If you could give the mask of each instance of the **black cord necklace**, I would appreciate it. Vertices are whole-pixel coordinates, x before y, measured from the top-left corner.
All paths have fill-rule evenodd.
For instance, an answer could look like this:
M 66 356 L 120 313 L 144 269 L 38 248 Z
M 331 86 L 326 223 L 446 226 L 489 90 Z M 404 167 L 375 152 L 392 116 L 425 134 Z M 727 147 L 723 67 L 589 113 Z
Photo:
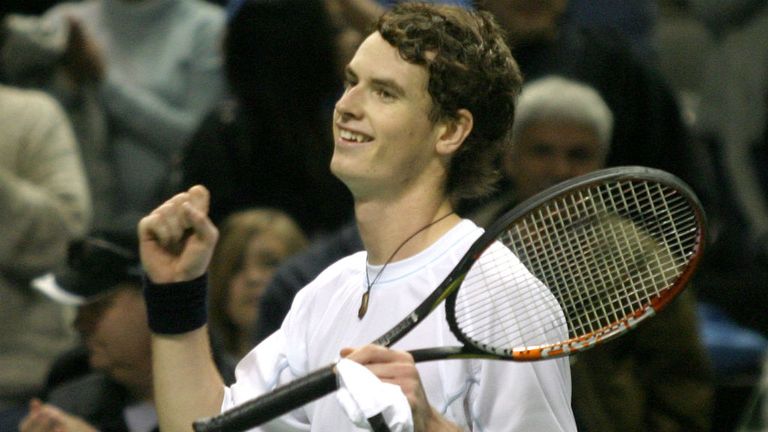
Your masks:
M 389 264 L 402 247 L 417 235 L 432 226 L 445 219 L 455 213 L 452 211 L 447 214 L 433 221 L 419 229 L 407 238 L 398 246 L 379 271 L 374 278 L 373 281 L 370 281 L 367 262 L 366 265 L 365 272 L 367 288 L 361 299 L 361 304 L 358 313 L 358 318 L 361 319 L 365 316 L 368 308 L 370 293 L 372 286 L 377 282 L 384 271 Z

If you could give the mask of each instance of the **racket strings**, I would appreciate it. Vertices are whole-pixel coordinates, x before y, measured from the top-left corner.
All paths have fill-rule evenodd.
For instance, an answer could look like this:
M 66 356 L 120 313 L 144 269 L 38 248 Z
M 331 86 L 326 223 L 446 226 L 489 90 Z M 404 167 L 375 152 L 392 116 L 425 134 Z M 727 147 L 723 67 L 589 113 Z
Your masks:
M 549 345 L 597 333 L 647 309 L 680 275 L 689 256 L 698 243 L 698 226 L 687 199 L 662 184 L 622 181 L 579 190 L 549 202 L 507 228 L 471 269 L 457 295 L 454 316 L 463 334 L 479 348 L 503 354 L 515 350 Z

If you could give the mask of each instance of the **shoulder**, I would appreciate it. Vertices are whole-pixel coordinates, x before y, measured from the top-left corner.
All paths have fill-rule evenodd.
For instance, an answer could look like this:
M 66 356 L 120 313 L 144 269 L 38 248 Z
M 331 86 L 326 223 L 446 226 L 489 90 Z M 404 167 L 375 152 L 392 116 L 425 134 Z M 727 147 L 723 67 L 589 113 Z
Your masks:
M 360 251 L 340 259 L 329 265 L 326 269 L 322 271 L 299 292 L 308 292 L 304 295 L 312 295 L 312 296 L 329 294 L 329 291 L 334 291 L 339 287 L 344 285 L 349 281 L 354 279 L 362 275 L 364 268 L 366 255 L 364 251 Z

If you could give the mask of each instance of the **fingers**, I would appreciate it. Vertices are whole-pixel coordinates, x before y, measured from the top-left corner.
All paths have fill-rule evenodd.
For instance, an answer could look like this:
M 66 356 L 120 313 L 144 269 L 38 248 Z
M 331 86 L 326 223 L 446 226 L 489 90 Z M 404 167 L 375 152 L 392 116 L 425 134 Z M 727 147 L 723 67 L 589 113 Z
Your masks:
M 182 216 L 181 209 L 178 205 L 169 200 L 156 209 L 148 216 L 141 221 L 139 227 L 140 227 L 141 239 L 151 239 L 164 246 L 168 247 L 177 243 L 181 240 L 184 232 L 188 227 L 185 224 L 185 220 Z
M 379 378 L 383 381 L 397 384 L 402 386 L 407 383 L 412 381 L 419 382 L 419 377 L 413 358 L 408 352 L 388 349 L 389 348 L 370 344 L 357 349 L 346 348 L 342 349 L 341 353 L 342 357 L 355 361 L 365 366 Z
M 209 204 L 209 193 L 203 186 L 194 186 L 187 191 L 175 195 L 142 219 L 138 226 L 142 264 L 147 275 L 154 283 L 166 283 L 190 280 L 203 274 L 206 270 L 218 238 L 218 231 L 207 215 Z
M 209 192 L 202 186 L 194 186 L 187 191 L 175 195 L 153 211 L 139 223 L 139 231 L 140 239 L 155 241 L 167 248 L 173 248 L 183 241 L 189 230 L 201 232 L 194 232 L 205 238 L 210 238 L 215 228 L 207 218 L 209 203 Z
M 341 356 L 365 365 L 371 363 L 378 363 L 399 362 L 414 363 L 413 357 L 408 352 L 404 351 L 393 350 L 383 346 L 373 344 L 369 344 L 359 348 L 344 348 L 340 351 Z
M 43 404 L 38 399 L 33 399 L 30 403 L 30 413 L 19 423 L 19 432 L 51 432 L 63 430 L 64 425 L 61 411 L 51 405 Z

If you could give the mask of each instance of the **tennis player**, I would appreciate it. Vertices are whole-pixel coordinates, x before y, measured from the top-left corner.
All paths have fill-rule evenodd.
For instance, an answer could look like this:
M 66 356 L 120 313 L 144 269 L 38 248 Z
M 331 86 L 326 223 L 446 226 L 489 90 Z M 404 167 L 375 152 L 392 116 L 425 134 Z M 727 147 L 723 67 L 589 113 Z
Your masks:
M 147 275 L 146 297 L 153 338 L 154 383 L 161 430 L 169 431 L 189 430 L 193 420 L 217 414 L 343 357 L 359 367 L 352 376 L 375 381 L 367 393 L 342 383 L 342 391 L 327 396 L 261 426 L 261 430 L 349 431 L 368 426 L 354 411 L 372 398 L 385 407 L 382 413 L 391 430 L 576 431 L 570 404 L 570 373 L 567 359 L 522 363 L 483 360 L 441 361 L 415 364 L 407 349 L 458 344 L 445 322 L 441 307 L 390 349 L 369 344 L 411 312 L 446 276 L 483 230 L 453 212 L 459 201 L 485 194 L 496 179 L 494 164 L 509 134 L 522 77 L 500 30 L 489 14 L 455 7 L 403 3 L 382 16 L 346 68 L 346 89 L 335 106 L 333 171 L 354 195 L 356 220 L 366 250 L 335 262 L 299 293 L 280 330 L 252 350 L 238 365 L 236 384 L 225 388 L 210 357 L 205 314 L 205 273 L 218 233 L 206 215 L 209 198 L 205 187 L 197 186 L 168 200 L 139 223 L 142 259 Z

